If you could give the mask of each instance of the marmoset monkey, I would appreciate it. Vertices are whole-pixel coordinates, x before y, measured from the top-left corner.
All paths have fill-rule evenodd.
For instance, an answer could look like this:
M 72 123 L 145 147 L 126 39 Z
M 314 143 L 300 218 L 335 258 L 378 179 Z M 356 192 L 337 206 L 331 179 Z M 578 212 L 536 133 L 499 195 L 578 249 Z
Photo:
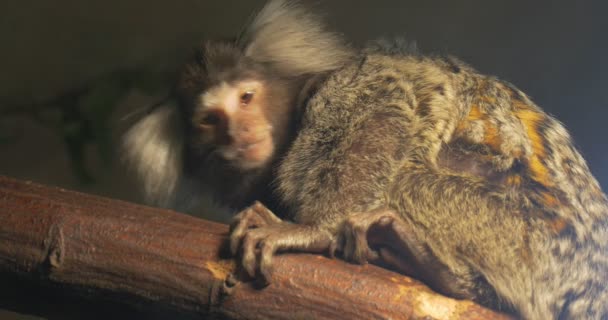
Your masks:
M 129 131 L 125 139 L 125 154 L 139 174 L 148 199 L 160 205 L 174 205 L 183 199 L 183 190 L 196 186 L 209 189 L 220 202 L 242 209 L 232 224 L 231 250 L 242 253 L 242 266 L 251 275 L 272 281 L 272 256 L 279 251 L 338 252 L 346 259 L 354 262 L 377 261 L 414 275 L 440 292 L 459 298 L 467 298 L 498 309 L 513 309 L 525 319 L 606 319 L 608 315 L 608 201 L 562 124 L 538 108 L 525 94 L 508 83 L 480 74 L 455 58 L 422 56 L 398 41 L 381 41 L 360 50 L 347 46 L 340 36 L 328 31 L 315 15 L 293 1 L 271 0 L 235 42 L 208 42 L 185 68 L 175 90 L 178 107 L 163 106 L 155 108 Z

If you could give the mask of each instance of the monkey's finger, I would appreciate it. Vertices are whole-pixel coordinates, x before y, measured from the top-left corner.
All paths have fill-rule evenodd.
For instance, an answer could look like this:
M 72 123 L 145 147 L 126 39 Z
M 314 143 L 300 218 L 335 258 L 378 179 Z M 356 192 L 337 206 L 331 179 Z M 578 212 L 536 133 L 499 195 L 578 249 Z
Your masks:
M 256 201 L 251 207 L 251 208 L 257 215 L 261 221 L 265 224 L 272 224 L 284 222 L 279 218 L 270 210 L 260 202 Z
M 254 204 L 248 207 L 237 214 L 232 220 L 230 224 L 230 229 L 231 231 L 239 225 L 245 223 L 246 223 L 249 228 L 258 227 L 273 224 L 280 223 L 283 221 L 276 216 L 273 212 L 266 208 L 263 204 L 258 201 L 257 200 Z
M 297 251 L 302 251 L 312 253 L 319 253 L 324 252 L 330 247 L 333 236 L 328 232 L 312 226 L 297 225 L 291 224 L 285 224 L 280 227 L 280 232 L 274 232 L 262 241 L 259 246 L 260 250 L 259 264 L 260 268 L 260 275 L 269 283 L 273 268 L 273 259 L 276 253 L 290 250 Z
M 277 245 L 280 243 L 275 239 L 269 238 L 271 239 L 267 239 L 260 244 L 261 249 L 260 258 L 260 262 L 259 269 L 261 278 L 266 282 L 264 283 L 269 283 L 271 278 L 272 271 L 272 263 L 273 257 L 277 250 Z
M 354 236 L 355 250 L 353 253 L 353 258 L 357 263 L 362 264 L 366 263 L 373 254 L 368 244 L 367 237 L 367 233 L 368 229 L 364 226 L 355 226 L 354 231 Z
M 248 226 L 252 224 L 251 220 L 254 215 L 255 212 L 253 211 L 251 207 L 249 207 L 243 210 L 233 217 L 230 223 L 230 232 L 234 232 L 236 228 L 237 228 L 244 223 L 247 227 Z
M 232 254 L 235 255 L 237 254 L 239 246 L 247 230 L 258 225 L 255 220 L 257 216 L 255 211 L 250 207 L 235 216 L 231 224 L 230 249 Z
M 261 240 L 259 236 L 259 229 L 257 229 L 248 231 L 243 238 L 242 247 L 242 265 L 245 270 L 250 277 L 255 277 L 256 273 L 256 266 L 257 262 L 256 253 L 256 249 L 258 245 Z
M 232 254 L 232 255 L 236 255 L 238 251 L 240 245 L 244 236 L 245 230 L 246 232 L 247 226 L 244 224 L 238 224 L 232 232 L 230 236 L 230 250 Z
M 367 242 L 365 239 L 361 239 L 360 233 L 361 233 L 360 227 L 356 226 L 350 221 L 345 224 L 344 233 L 343 231 L 344 239 L 344 244 L 345 242 L 343 253 L 345 259 L 349 261 L 357 263 L 362 264 L 366 262 L 361 252 L 361 246 L 364 246 L 367 251 Z
M 261 203 L 256 201 L 253 205 L 242 211 L 234 217 L 230 225 L 230 230 L 231 234 L 230 241 L 230 249 L 232 254 L 236 255 L 242 238 L 247 230 L 253 228 L 257 228 L 269 225 L 282 223 L 282 221 Z
M 343 243 L 342 252 L 342 256 L 345 260 L 350 261 L 352 261 L 352 257 L 354 249 L 352 230 L 351 230 L 350 226 L 346 225 L 343 225 L 343 227 L 340 233 L 342 238 L 343 238 L 342 243 Z
M 376 255 L 369 247 L 367 236 L 368 236 L 369 224 L 367 220 L 361 215 L 357 214 L 348 218 L 345 222 L 345 228 L 346 232 L 344 233 L 347 244 L 345 246 L 345 254 L 347 254 L 349 260 L 359 264 L 363 264 L 367 262 L 369 258 L 376 256 Z

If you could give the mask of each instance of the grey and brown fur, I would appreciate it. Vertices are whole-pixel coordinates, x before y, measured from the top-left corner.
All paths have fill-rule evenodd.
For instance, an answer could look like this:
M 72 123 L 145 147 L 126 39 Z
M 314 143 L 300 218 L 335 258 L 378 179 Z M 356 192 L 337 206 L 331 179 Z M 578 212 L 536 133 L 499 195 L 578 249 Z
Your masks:
M 306 87 L 306 99 L 292 99 L 284 106 L 291 129 L 270 166 L 254 172 L 236 172 L 217 170 L 221 160 L 190 156 L 188 138 L 174 140 L 186 153 L 172 156 L 174 146 L 165 143 L 166 135 L 153 133 L 168 126 L 154 122 L 154 114 L 128 135 L 129 157 L 140 171 L 153 170 L 141 175 L 155 198 L 172 198 L 173 187 L 159 191 L 159 181 L 166 180 L 171 187 L 183 175 L 205 171 L 203 184 L 211 184 L 223 201 L 269 199 L 268 207 L 290 222 L 280 220 L 258 203 L 240 213 L 233 224 L 232 250 L 241 249 L 243 266 L 252 274 L 259 268 L 263 276 L 271 277 L 271 258 L 275 252 L 289 250 L 321 252 L 337 247 L 349 261 L 367 261 L 369 249 L 356 246 L 361 221 L 379 216 L 363 233 L 374 231 L 370 226 L 385 226 L 399 238 L 381 244 L 410 259 L 422 279 L 441 292 L 460 298 L 469 298 L 495 308 L 512 308 L 525 319 L 608 319 L 608 201 L 562 125 L 535 105 L 526 95 L 508 83 L 481 74 L 456 59 L 422 56 L 391 43 L 376 44 L 352 54 L 335 35 L 317 26 L 315 17 L 292 2 L 271 1 L 253 23 L 233 62 L 221 66 L 223 72 L 237 70 L 249 59 L 287 80 L 292 72 L 295 80 L 288 85 Z M 200 84 L 185 91 L 195 95 L 209 84 Z M 214 79 L 203 67 L 201 78 Z M 307 80 L 315 78 L 312 92 Z M 211 166 L 219 176 L 208 173 Z

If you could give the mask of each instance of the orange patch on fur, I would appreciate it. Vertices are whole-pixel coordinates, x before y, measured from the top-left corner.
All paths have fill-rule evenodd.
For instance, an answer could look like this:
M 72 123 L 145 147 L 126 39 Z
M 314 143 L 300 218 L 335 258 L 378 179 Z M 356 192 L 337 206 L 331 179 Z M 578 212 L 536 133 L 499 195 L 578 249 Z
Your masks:
M 479 99 L 481 99 L 481 101 L 491 104 L 495 104 L 496 102 L 496 98 L 493 97 L 483 96 Z
M 515 115 L 521 120 L 525 127 L 532 144 L 533 154 L 543 157 L 545 154 L 545 150 L 544 145 L 545 141 L 538 131 L 537 128 L 539 122 L 545 119 L 545 115 L 530 109 L 526 106 L 522 107 L 521 106 L 515 111 Z
M 545 140 L 538 130 L 538 124 L 545 119 L 545 115 L 531 109 L 526 105 L 522 103 L 515 103 L 515 114 L 522 122 L 525 128 L 532 147 L 532 154 L 528 160 L 529 169 L 532 179 L 545 186 L 549 187 L 553 185 L 548 168 L 542 163 L 541 159 L 546 156 L 546 150 L 544 146 Z
M 472 105 L 469 113 L 467 117 L 467 120 L 471 121 L 478 120 L 482 119 L 484 115 L 481 111 L 477 105 Z
M 560 218 L 556 218 L 550 221 L 549 222 L 549 226 L 552 231 L 557 234 L 559 234 L 563 232 L 569 225 L 568 221 L 566 219 Z
M 549 207 L 556 207 L 560 205 L 560 201 L 556 197 L 551 194 L 547 192 L 541 192 L 541 196 L 545 205 Z
M 549 169 L 545 166 L 537 155 L 532 155 L 528 162 L 531 175 L 532 179 L 545 186 L 549 187 L 553 186 L 553 182 L 551 181 L 551 177 L 549 171 Z
M 517 186 L 521 185 L 522 181 L 522 177 L 519 175 L 511 175 L 507 177 L 507 184 L 515 186 Z
M 520 148 L 518 148 L 512 151 L 512 156 L 517 159 L 521 159 L 523 157 L 524 151 Z
M 485 121 L 484 124 L 485 132 L 484 139 L 484 143 L 486 144 L 492 149 L 496 151 L 500 151 L 501 143 L 502 141 L 499 134 L 498 128 L 489 121 Z
M 458 134 L 463 132 L 469 128 L 469 122 L 482 119 L 483 115 L 483 113 L 482 113 L 477 105 L 472 105 L 469 113 L 467 116 L 467 118 L 460 122 L 458 124 L 455 130 L 455 132 L 458 136 Z

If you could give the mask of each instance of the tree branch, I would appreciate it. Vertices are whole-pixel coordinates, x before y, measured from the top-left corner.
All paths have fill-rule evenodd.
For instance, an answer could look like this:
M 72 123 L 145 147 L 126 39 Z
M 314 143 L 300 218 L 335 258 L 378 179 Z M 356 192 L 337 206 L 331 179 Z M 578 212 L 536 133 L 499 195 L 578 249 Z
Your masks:
M 161 309 L 179 314 L 199 317 L 203 315 L 232 319 L 439 319 L 509 319 L 467 301 L 458 301 L 438 295 L 420 283 L 407 277 L 370 265 L 359 266 L 324 257 L 306 254 L 286 254 L 276 257 L 272 284 L 263 288 L 256 287 L 253 281 L 232 282 L 226 280 L 236 269 L 234 261 L 222 254 L 228 230 L 227 226 L 169 211 L 39 185 L 0 176 L 0 273 L 18 280 L 26 279 L 94 300 L 111 300 L 115 303 Z

